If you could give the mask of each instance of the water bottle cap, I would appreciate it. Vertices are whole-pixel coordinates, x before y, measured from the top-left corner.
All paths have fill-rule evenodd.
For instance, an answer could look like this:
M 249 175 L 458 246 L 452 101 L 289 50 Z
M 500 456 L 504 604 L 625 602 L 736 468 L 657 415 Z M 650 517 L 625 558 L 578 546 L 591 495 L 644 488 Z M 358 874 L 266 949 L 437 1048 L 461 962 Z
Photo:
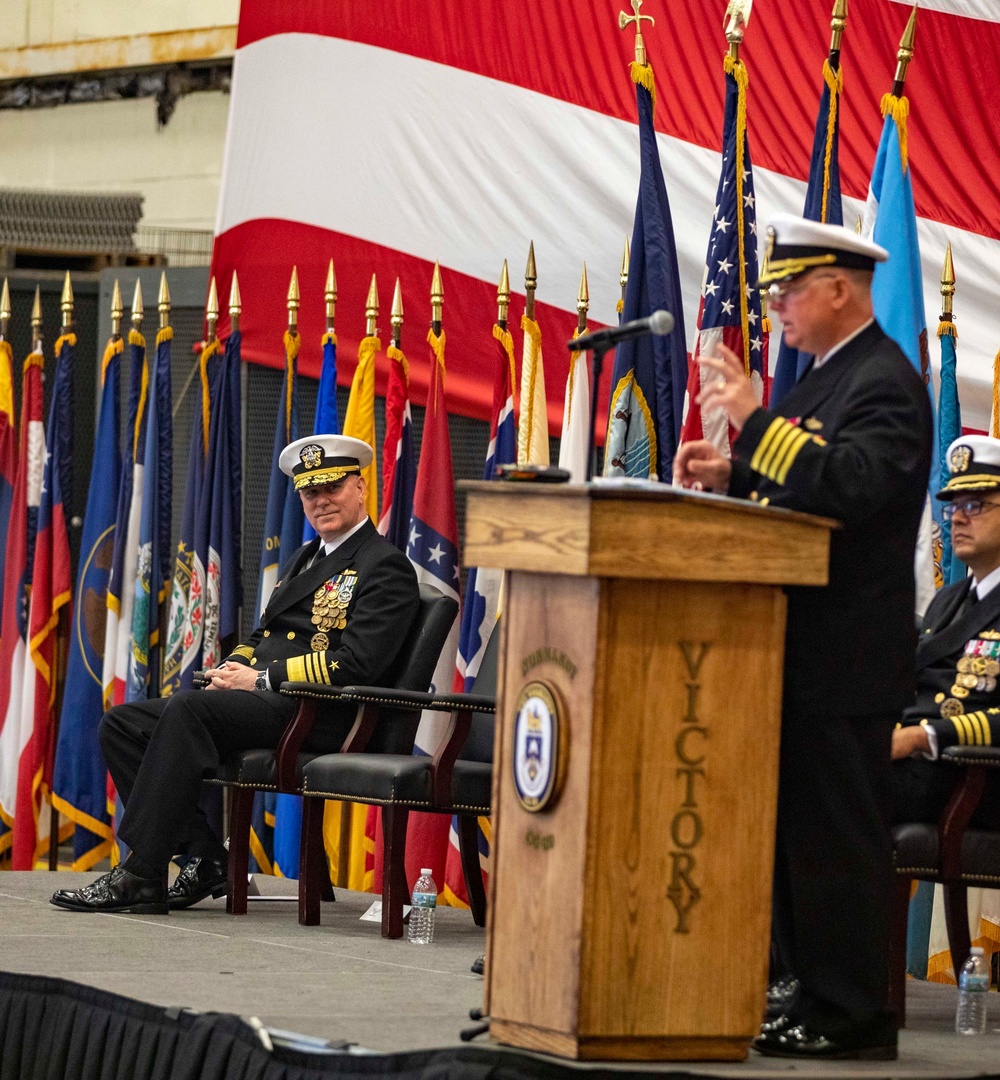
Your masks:
M 421 875 L 429 877 L 432 876 L 432 868 L 421 868 Z M 980 948 L 980 954 L 982 951 Z
M 985 955 L 985 951 L 983 947 L 974 946 L 970 950 L 970 955 L 975 956 L 981 956 Z

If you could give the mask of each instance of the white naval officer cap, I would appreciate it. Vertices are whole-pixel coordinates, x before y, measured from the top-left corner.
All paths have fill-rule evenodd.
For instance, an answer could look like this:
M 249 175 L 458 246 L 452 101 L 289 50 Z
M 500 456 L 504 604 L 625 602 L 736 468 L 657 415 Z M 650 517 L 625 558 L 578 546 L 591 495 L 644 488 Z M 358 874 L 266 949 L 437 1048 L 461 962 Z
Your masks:
M 283 473 L 292 477 L 295 489 L 299 490 L 306 487 L 340 482 L 348 475 L 358 474 L 372 462 L 374 454 L 372 447 L 362 440 L 340 435 L 315 435 L 294 441 L 283 449 L 279 458 L 279 466 Z
M 803 273 L 824 266 L 837 266 L 873 272 L 876 263 L 886 261 L 890 255 L 887 250 L 843 226 L 816 222 L 790 214 L 775 214 L 768 228 L 767 270 L 759 276 L 758 285 L 767 285 L 788 280 Z
M 963 435 L 952 442 L 947 451 L 946 458 L 950 474 L 947 484 L 936 494 L 939 499 L 949 500 L 967 492 L 987 492 L 1000 488 L 1000 440 L 986 435 Z

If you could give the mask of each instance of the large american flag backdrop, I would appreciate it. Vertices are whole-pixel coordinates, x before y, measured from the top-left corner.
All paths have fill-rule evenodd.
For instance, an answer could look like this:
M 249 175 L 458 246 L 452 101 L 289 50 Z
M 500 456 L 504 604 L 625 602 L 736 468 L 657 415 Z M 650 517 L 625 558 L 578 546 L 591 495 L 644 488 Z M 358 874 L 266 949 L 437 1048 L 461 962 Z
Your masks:
M 558 347 L 572 335 L 581 262 L 587 260 L 593 320 L 613 323 L 623 240 L 632 227 L 639 171 L 634 86 L 628 74 L 635 32 L 616 28 L 621 0 L 577 0 L 563 4 L 511 3 L 507 0 L 312 0 L 307 5 L 242 0 L 213 268 L 224 290 L 235 267 L 243 293 L 243 357 L 278 368 L 284 363 L 275 329 L 284 325 L 288 272 L 297 263 L 301 284 L 302 373 L 319 375 L 324 313 L 322 296 L 328 260 L 335 259 L 338 284 L 339 379 L 349 384 L 364 323 L 365 296 L 374 271 L 386 299 L 400 276 L 410 325 L 423 325 L 434 261 L 440 259 L 445 283 L 450 409 L 489 420 L 496 283 L 505 257 L 516 289 L 530 240 L 534 240 L 539 275 L 536 314 L 547 343 L 545 373 L 551 429 L 558 431 L 569 353 Z M 939 314 L 939 277 L 947 240 L 953 244 L 958 284 L 959 382 L 965 424 L 988 427 L 993 358 L 1000 343 L 1000 144 L 996 132 L 994 87 L 1000 70 L 1000 5 L 994 0 L 922 0 L 906 91 L 910 100 L 909 145 L 930 326 Z M 721 158 L 725 0 L 645 0 L 644 36 L 657 79 L 655 122 L 674 220 L 691 352 Z M 829 34 L 831 0 L 756 0 L 742 53 L 749 72 L 749 130 L 759 221 L 779 210 L 801 212 Z M 861 213 L 882 123 L 879 100 L 891 88 L 897 46 L 909 13 L 909 0 L 852 0 L 844 43 L 840 157 L 847 223 Z M 429 364 L 412 364 L 414 403 L 426 400 Z M 379 364 L 379 392 L 384 392 L 389 364 Z M 515 296 L 510 325 L 519 326 L 520 310 Z

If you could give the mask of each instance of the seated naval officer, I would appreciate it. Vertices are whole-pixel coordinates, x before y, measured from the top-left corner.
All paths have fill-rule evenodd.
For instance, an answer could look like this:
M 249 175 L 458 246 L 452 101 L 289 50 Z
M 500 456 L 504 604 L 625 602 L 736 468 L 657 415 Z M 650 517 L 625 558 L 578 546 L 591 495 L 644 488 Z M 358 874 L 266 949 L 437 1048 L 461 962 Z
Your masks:
M 310 681 L 327 684 L 377 684 L 390 670 L 418 610 L 418 588 L 414 570 L 405 555 L 379 535 L 366 514 L 363 469 L 372 459 L 372 448 L 358 439 L 324 435 L 293 441 L 280 455 L 280 468 L 294 479 L 307 519 L 319 536 L 294 553 L 253 634 L 216 668 L 207 670 L 208 688 L 111 708 L 100 724 L 101 743 L 109 769 L 125 807 L 118 834 L 132 851 L 127 860 L 86 888 L 56 891 L 51 903 L 70 910 L 162 914 L 226 891 L 226 853 L 197 806 L 203 778 L 230 754 L 247 748 L 276 747 L 298 704 L 277 692 L 282 681 Z M 305 746 L 320 752 L 336 752 L 349 731 L 354 710 L 331 710 L 319 718 Z M 168 893 L 167 870 L 171 857 L 181 850 L 190 858 Z
M 930 467 L 933 419 L 923 379 L 873 318 L 871 284 L 875 266 L 888 252 L 847 229 L 781 214 L 770 226 L 770 270 L 760 281 L 771 286 L 772 310 L 780 316 L 787 344 L 815 356 L 811 366 L 775 409 L 762 408 L 744 371 L 743 359 L 726 348 L 703 362 L 713 376 L 702 383 L 701 408 L 722 408 L 736 433 L 730 458 L 703 440 L 682 445 L 675 459 L 674 481 L 836 519 L 842 524 L 831 536 L 829 580 L 825 587 L 788 587 L 774 882 L 773 939 L 785 970 L 800 980 L 798 1000 L 753 1043 L 761 1053 L 804 1059 L 839 1058 L 893 1059 L 896 1055 L 895 1021 L 887 1009 L 891 854 L 889 830 L 890 747 L 892 730 L 914 695 L 915 599 L 913 560 Z
M 973 434 L 953 441 L 946 456 L 951 476 L 937 497 L 946 501 L 944 514 L 951 519 L 952 553 L 970 568 L 970 576 L 939 591 L 925 614 L 917 647 L 917 695 L 892 736 L 894 821 L 937 823 L 963 772 L 934 762 L 941 750 L 954 745 L 1000 745 L 1000 512 L 1000 440 Z M 987 785 L 972 823 L 980 827 L 1000 829 L 1000 774 L 988 769 Z

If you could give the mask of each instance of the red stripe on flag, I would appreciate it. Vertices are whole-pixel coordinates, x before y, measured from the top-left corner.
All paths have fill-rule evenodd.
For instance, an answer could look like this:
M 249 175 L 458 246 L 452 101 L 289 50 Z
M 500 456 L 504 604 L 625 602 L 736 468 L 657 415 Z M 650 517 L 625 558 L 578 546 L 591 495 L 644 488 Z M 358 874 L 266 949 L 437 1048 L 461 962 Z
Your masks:
M 330 257 L 335 259 L 339 291 L 337 309 L 338 383 L 349 386 L 356 366 L 357 345 L 365 334 L 365 302 L 373 270 L 377 275 L 383 296 L 391 296 L 391 284 L 399 276 L 407 318 L 402 331 L 402 346 L 410 361 L 410 401 L 422 407 L 426 402 L 431 369 L 423 345 L 431 314 L 429 293 L 434 263 L 336 232 L 288 220 L 258 220 L 235 227 L 216 239 L 212 266 L 222 294 L 227 294 L 234 267 L 238 272 L 242 299 L 243 359 L 283 370 L 285 361 L 281 334 L 274 331 L 288 320 L 283 295 L 273 287 L 275 265 L 297 265 L 302 296 L 322 297 Z M 445 296 L 443 323 L 449 341 L 447 383 L 448 410 L 486 420 L 491 419 L 492 383 L 483 375 L 495 366 L 495 345 L 488 331 L 495 321 L 497 285 L 442 267 Z M 565 343 L 571 339 L 577 322 L 575 314 L 536 300 L 536 318 L 542 327 L 546 353 L 546 384 L 550 432 L 559 433 L 569 358 Z M 323 303 L 304 303 L 299 313 L 299 372 L 318 379 L 322 362 L 321 339 L 325 329 Z M 386 394 L 390 362 L 381 355 L 376 366 L 376 392 Z M 514 293 L 510 307 L 509 326 L 519 327 L 524 297 Z M 609 374 L 604 376 L 599 414 L 602 434 L 607 412 Z M 227 313 L 219 321 L 220 338 L 229 333 Z M 387 304 L 379 318 L 384 331 L 389 323 Z
M 524 7 L 501 0 L 426 0 L 417 19 L 406 0 L 388 0 L 373 19 L 371 5 L 360 0 L 314 0 L 309 4 L 275 4 L 268 0 L 243 0 L 238 39 L 239 48 L 274 34 L 295 32 L 340 38 L 404 53 L 517 85 L 631 122 L 635 120 L 634 92 L 626 70 L 632 58 L 632 35 L 616 32 L 618 0 L 576 0 L 569 24 L 563 7 L 533 5 L 530 33 L 524 33 Z M 919 13 L 916 54 L 907 74 L 907 93 L 911 100 L 910 143 L 917 214 L 1000 239 L 1000 143 L 996 138 L 991 87 L 1000 68 L 1000 25 L 923 9 Z M 742 51 L 750 73 L 749 127 L 754 163 L 804 180 L 808 170 L 822 63 L 829 45 L 830 0 L 800 0 L 791 19 L 783 5 L 757 5 Z M 648 50 L 659 79 L 655 121 L 658 131 L 716 150 L 723 106 L 721 0 L 672 0 L 667 11 L 658 13 L 656 27 L 643 26 Z M 841 165 L 844 193 L 864 198 L 881 128 L 880 99 L 891 86 L 898 43 L 909 13 L 906 6 L 878 0 L 853 0 L 842 59 L 846 83 L 841 124 Z M 516 41 L 516 48 L 497 49 L 496 41 Z

